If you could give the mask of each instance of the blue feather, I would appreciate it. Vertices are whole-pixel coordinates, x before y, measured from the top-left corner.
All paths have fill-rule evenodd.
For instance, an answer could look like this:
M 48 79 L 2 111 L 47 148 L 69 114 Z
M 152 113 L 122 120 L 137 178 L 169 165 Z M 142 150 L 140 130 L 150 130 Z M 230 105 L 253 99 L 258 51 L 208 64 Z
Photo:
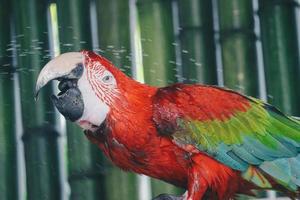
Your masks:
M 262 160 L 250 153 L 248 152 L 250 151 L 245 150 L 244 145 L 234 145 L 232 151 L 239 157 L 245 161 L 252 165 L 258 165 L 262 163 L 264 161 Z
M 268 174 L 292 190 L 297 190 L 297 189 L 300 185 L 300 153 L 298 156 L 291 158 L 285 158 L 277 159 L 273 161 L 267 161 L 262 164 L 258 167 Z
M 227 152 L 231 152 L 231 148 L 227 145 L 223 143 L 219 145 L 217 150 L 214 155 L 215 158 L 219 161 L 227 165 L 236 170 L 245 171 L 249 166 L 249 164 L 242 160 L 236 157 L 232 157 L 233 155 Z

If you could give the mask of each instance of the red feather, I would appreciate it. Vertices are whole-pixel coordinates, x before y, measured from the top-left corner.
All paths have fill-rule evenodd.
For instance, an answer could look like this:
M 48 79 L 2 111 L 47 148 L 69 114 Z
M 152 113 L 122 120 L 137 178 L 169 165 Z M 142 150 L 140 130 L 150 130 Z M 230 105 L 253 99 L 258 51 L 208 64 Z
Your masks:
M 91 52 L 87 52 L 87 61 L 97 59 L 117 78 L 118 85 L 121 95 L 110 108 L 110 112 L 102 126 L 96 133 L 86 132 L 87 137 L 101 148 L 107 157 L 120 168 L 160 179 L 188 190 L 188 200 L 198 200 L 208 195 L 210 199 L 228 199 L 234 197 L 236 193 L 242 193 L 251 194 L 250 189 L 256 188 L 241 178 L 240 172 L 234 170 L 215 160 L 207 155 L 200 152 L 191 145 L 184 148 L 182 148 L 172 142 L 168 136 L 164 136 L 158 131 L 168 132 L 173 127 L 168 127 L 168 123 L 163 122 L 175 122 L 177 117 L 184 114 L 179 111 L 184 110 L 192 118 L 200 120 L 205 120 L 216 119 L 225 120 L 231 116 L 237 111 L 246 111 L 250 105 L 247 99 L 236 93 L 231 91 L 226 91 L 212 87 L 197 85 L 187 85 L 179 84 L 162 89 L 157 88 L 141 84 L 127 77 L 107 60 Z M 160 110 L 161 105 L 166 104 L 170 104 L 170 102 L 177 106 L 168 105 L 169 110 Z M 207 107 L 198 108 L 189 102 L 206 105 Z M 163 112 L 165 115 L 157 115 L 157 112 Z M 176 115 L 170 113 L 177 113 Z

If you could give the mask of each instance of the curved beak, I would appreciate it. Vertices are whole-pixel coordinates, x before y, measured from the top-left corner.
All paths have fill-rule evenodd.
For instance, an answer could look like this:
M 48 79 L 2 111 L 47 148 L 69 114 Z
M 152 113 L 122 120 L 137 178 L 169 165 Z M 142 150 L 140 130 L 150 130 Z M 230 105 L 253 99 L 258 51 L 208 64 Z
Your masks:
M 52 80 L 54 80 L 65 77 L 72 78 L 72 76 L 76 76 L 76 73 L 81 73 L 79 72 L 75 70 L 77 66 L 79 65 L 83 66 L 84 59 L 84 55 L 82 53 L 78 52 L 67 52 L 69 53 L 64 53 L 48 62 L 41 71 L 37 79 L 35 91 L 35 99 L 37 100 L 38 95 L 41 88 L 45 86 L 46 84 Z M 75 75 L 74 73 L 71 73 L 75 71 Z

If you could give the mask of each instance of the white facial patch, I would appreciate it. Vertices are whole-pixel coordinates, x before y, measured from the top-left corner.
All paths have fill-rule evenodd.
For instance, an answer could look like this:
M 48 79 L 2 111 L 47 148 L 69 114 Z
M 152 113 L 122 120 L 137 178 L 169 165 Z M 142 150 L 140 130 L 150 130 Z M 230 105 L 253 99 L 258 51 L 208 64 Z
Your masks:
M 92 126 L 100 126 L 101 124 L 105 119 L 109 111 L 109 106 L 107 105 L 98 98 L 89 82 L 87 78 L 87 72 L 85 68 L 81 78 L 78 81 L 78 88 L 82 94 L 82 96 L 84 104 L 84 109 L 82 117 L 78 120 L 77 121 L 77 122 L 83 129 L 88 130 L 95 131 L 95 127 Z

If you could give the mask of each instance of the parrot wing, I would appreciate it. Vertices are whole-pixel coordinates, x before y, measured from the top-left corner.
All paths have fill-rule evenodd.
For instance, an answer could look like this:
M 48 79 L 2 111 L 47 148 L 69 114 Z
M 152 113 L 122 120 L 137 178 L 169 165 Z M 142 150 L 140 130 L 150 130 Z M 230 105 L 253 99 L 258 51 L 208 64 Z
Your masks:
M 251 181 L 262 187 L 269 187 L 271 184 L 266 184 L 265 180 L 258 181 L 256 177 L 250 176 L 252 166 L 256 166 L 277 180 L 282 184 L 293 190 L 297 190 L 300 185 L 300 123 L 294 119 L 288 117 L 272 106 L 254 98 L 244 96 L 236 92 L 221 88 L 210 86 L 177 84 L 175 85 L 159 89 L 153 99 L 154 107 L 153 119 L 160 134 L 171 138 L 173 142 L 179 146 L 192 145 L 198 150 L 207 154 L 222 163 L 236 170 L 242 171 L 245 178 L 252 179 Z M 260 173 L 257 177 L 261 177 Z

